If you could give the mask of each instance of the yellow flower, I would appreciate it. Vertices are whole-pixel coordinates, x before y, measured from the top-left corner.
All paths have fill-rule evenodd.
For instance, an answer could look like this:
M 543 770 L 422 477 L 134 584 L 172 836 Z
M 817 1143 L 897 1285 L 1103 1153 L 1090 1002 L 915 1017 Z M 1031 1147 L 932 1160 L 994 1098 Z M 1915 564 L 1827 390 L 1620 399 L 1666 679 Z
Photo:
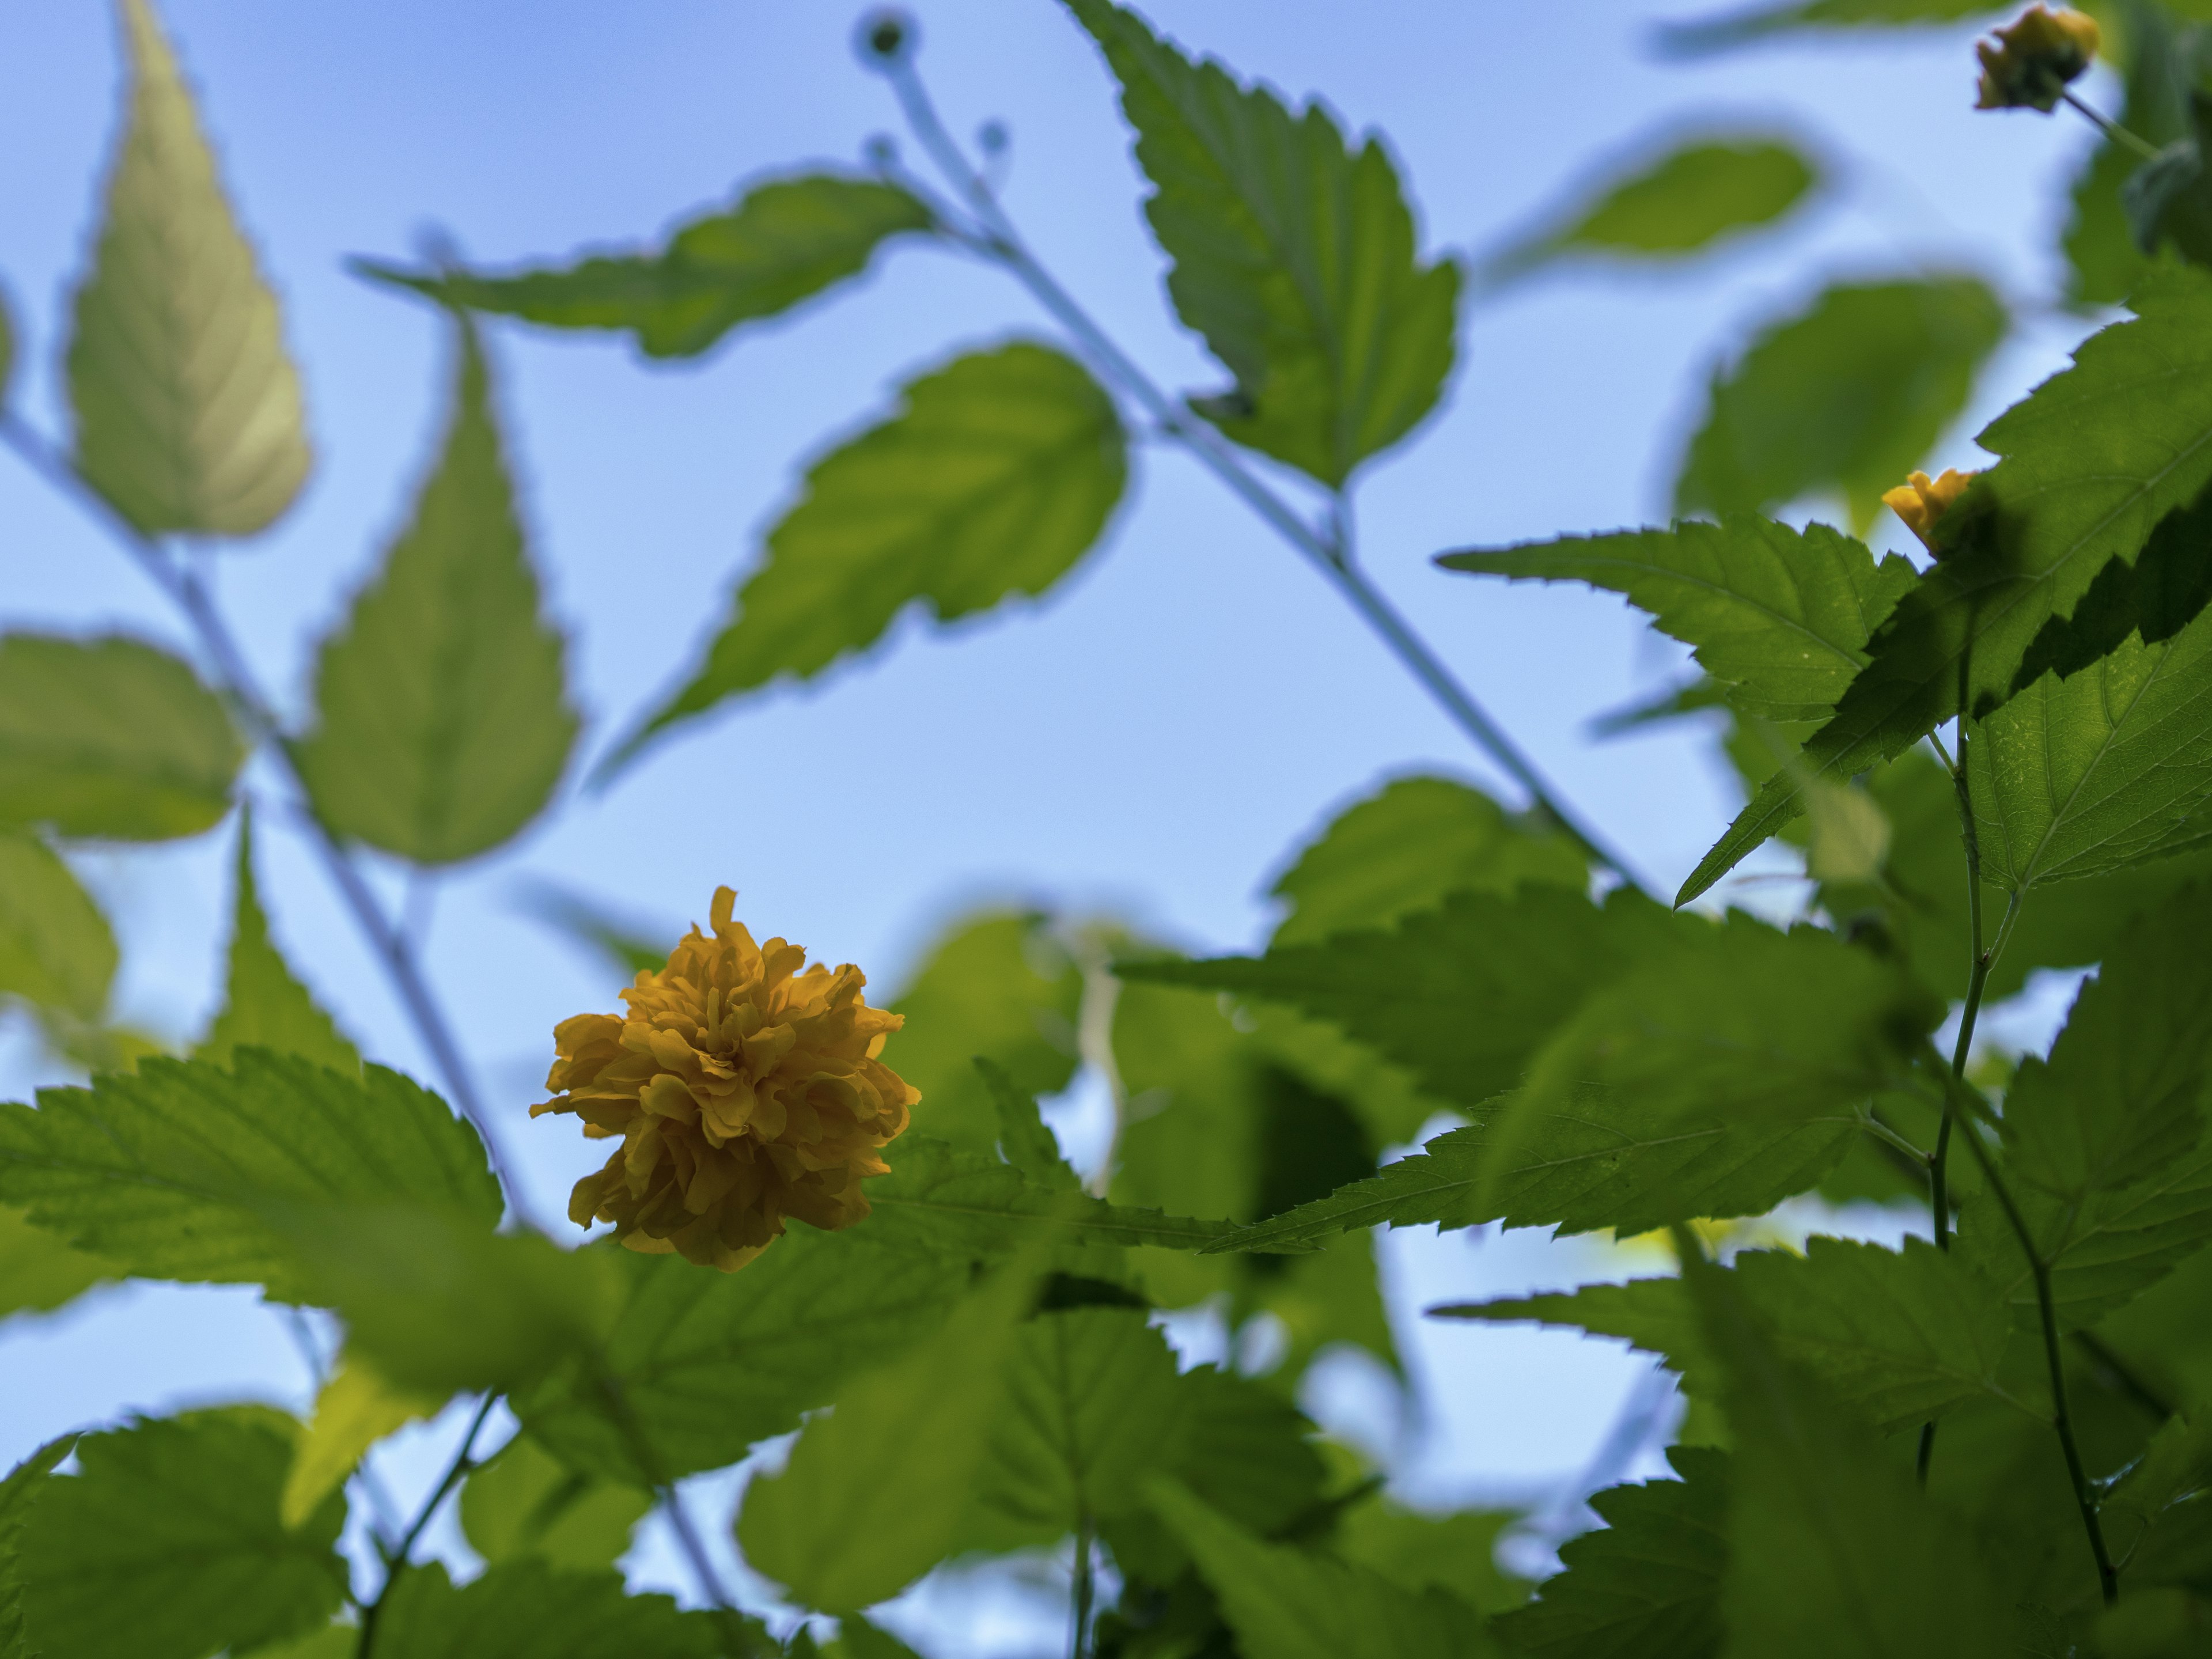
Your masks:
M 2053 13 L 2039 3 L 2008 27 L 1995 31 L 1995 41 L 1978 42 L 1976 51 L 1982 67 L 1977 107 L 1982 109 L 2033 107 L 2047 113 L 2053 109 L 2066 85 L 2084 73 L 2100 46 L 2099 25 L 2085 14 L 2067 9 Z
M 1933 538 L 1935 527 L 1942 514 L 1964 495 L 1978 473 L 1948 469 L 1933 481 L 1923 471 L 1911 472 L 1906 484 L 1886 491 L 1881 498 L 1931 551 L 1937 550 Z
M 579 1115 L 587 1137 L 623 1141 L 603 1169 L 575 1184 L 568 1213 L 580 1225 L 611 1219 L 625 1247 L 650 1255 L 679 1251 L 691 1261 L 732 1272 L 758 1256 L 794 1217 L 822 1229 L 842 1229 L 869 1214 L 860 1180 L 888 1172 L 877 1151 L 904 1131 L 919 1094 L 876 1057 L 902 1017 L 865 1005 L 865 976 L 853 964 L 801 969 L 805 951 L 778 937 L 762 946 L 732 917 L 735 893 L 724 886 L 713 897 L 711 938 L 693 928 L 659 972 L 641 972 L 623 995 L 628 1015 L 583 1014 L 561 1023 L 547 1087 L 555 1096 L 531 1110 Z

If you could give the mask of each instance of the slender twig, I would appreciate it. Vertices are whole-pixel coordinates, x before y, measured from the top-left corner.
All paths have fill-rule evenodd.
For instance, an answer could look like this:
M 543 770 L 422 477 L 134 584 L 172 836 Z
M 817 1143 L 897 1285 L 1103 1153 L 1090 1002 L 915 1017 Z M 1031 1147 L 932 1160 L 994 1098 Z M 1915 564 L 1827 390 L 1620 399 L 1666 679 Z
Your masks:
M 1090 1650 L 1089 1633 L 1095 1590 L 1093 1521 L 1087 1510 L 1079 1513 L 1075 1540 L 1075 1555 L 1072 1595 L 1071 1659 L 1085 1659 Z
M 88 513 L 179 610 L 191 625 L 225 696 L 255 740 L 283 768 L 303 805 L 308 798 L 293 746 L 219 610 L 196 574 L 118 512 L 44 439 L 11 414 L 0 412 L 0 439 L 28 468 Z M 299 815 L 325 868 L 375 954 L 459 1109 L 480 1135 L 515 1216 L 530 1224 L 531 1212 L 464 1056 L 405 935 L 387 919 L 352 853 L 304 804 Z
M 2103 1535 L 2095 1488 L 2087 1474 L 2075 1435 L 2069 1405 L 2051 1284 L 2051 1265 L 2038 1246 L 2032 1229 L 2005 1183 L 1979 1131 L 1970 1122 L 1961 1122 L 1960 1132 L 2028 1260 L 2033 1281 L 2052 1401 L 2052 1425 L 2060 1441 L 2079 1510 L 2098 1571 L 2103 1600 L 2108 1607 L 2118 1600 L 2118 1575 Z M 1961 1115 L 1981 1103 L 1978 1092 L 1954 1073 L 1930 1046 L 1927 1053 L 1931 1072 L 1940 1079 L 1946 1119 Z
M 356 1659 L 370 1659 L 380 1609 L 410 1564 L 412 1550 L 447 1496 L 475 1466 L 471 1458 L 476 1441 L 501 1396 L 491 1394 L 485 1398 L 469 1426 L 449 1467 L 422 1506 L 410 1526 L 388 1557 L 386 1577 L 376 1596 L 363 1607 L 356 1646 Z
M 2061 100 L 2091 122 L 2108 138 L 2130 149 L 2144 160 L 2157 160 L 2161 153 L 2159 149 L 2126 127 L 2106 116 L 2078 98 L 2069 89 L 2060 93 Z
M 981 174 L 947 131 L 916 71 L 910 50 L 866 59 L 889 79 L 915 138 L 959 198 L 966 212 L 936 209 L 946 235 L 1012 274 L 1065 330 L 1097 371 L 1136 404 L 1166 437 L 1182 446 L 1331 583 L 1456 725 L 1526 792 L 1533 805 L 1595 860 L 1632 884 L 1644 885 L 1631 866 L 1567 809 L 1533 761 L 1492 719 L 1352 560 L 1335 533 L 1339 518 L 1319 528 L 1250 470 L 1224 438 L 1158 386 L 1031 253 Z

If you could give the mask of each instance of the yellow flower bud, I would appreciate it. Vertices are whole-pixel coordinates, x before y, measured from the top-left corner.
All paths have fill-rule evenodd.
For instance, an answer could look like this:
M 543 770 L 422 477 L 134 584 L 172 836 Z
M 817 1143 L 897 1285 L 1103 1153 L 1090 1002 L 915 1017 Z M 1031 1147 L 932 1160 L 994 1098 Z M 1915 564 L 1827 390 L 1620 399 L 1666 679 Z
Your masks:
M 2085 72 L 2100 47 L 2100 33 L 2095 20 L 2081 12 L 2065 9 L 2054 13 L 2039 3 L 2009 26 L 1995 31 L 1995 40 L 1978 42 L 1976 49 L 1981 67 L 1977 109 L 2032 107 L 2048 113 L 2054 108 L 2065 86 Z
M 557 1058 L 546 1084 L 554 1095 L 531 1111 L 575 1114 L 587 1138 L 623 1140 L 605 1167 L 575 1184 L 568 1213 L 580 1226 L 611 1219 L 626 1248 L 648 1254 L 681 1253 L 693 1261 L 734 1272 L 782 1234 L 787 1216 L 834 1231 L 864 1218 L 870 1210 L 859 1182 L 889 1171 L 876 1152 L 905 1130 L 920 1094 L 876 1058 L 903 1017 L 866 1006 L 863 974 L 851 964 L 805 969 L 805 951 L 778 937 L 760 946 L 732 915 L 736 894 L 724 886 L 713 897 L 711 938 L 693 928 L 659 972 L 643 972 L 623 995 L 627 1015 L 580 1014 L 556 1028 Z
M 1965 493 L 1978 472 L 1948 469 L 1932 481 L 1926 473 L 1916 471 L 1910 474 L 1906 483 L 1885 492 L 1881 498 L 1931 551 L 1936 550 L 1933 535 L 1937 520 Z

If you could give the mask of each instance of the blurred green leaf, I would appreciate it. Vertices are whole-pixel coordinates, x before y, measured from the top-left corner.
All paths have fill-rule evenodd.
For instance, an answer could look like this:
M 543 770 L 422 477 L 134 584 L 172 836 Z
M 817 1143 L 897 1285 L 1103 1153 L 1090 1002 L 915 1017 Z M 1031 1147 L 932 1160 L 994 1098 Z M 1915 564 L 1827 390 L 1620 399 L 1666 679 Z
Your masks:
M 1677 513 L 1737 514 L 1766 510 L 1832 489 L 1844 497 L 1855 527 L 1872 524 L 1884 491 L 1903 483 L 1966 406 L 1977 372 L 2008 330 L 2009 319 L 1999 298 L 1977 277 L 1957 276 L 1826 289 L 1802 313 L 1764 328 L 1732 368 L 1714 373 L 1708 416 L 1688 447 L 1674 489 Z
M 27 836 L 0 830 L 0 994 L 17 995 L 37 1008 L 76 1022 L 96 1023 L 104 1011 L 118 957 L 109 924 L 65 863 L 45 843 Z
M 1940 25 L 2004 9 L 1984 0 L 1796 0 L 1796 3 L 1753 4 L 1699 21 L 1659 25 L 1656 42 L 1663 53 L 1687 56 L 1729 49 L 1775 34 L 1804 29 Z
M 632 1529 L 653 1506 L 651 1493 L 632 1486 L 598 1479 L 571 1470 L 546 1451 L 528 1433 L 520 1433 L 467 1478 L 459 1507 L 462 1526 L 471 1547 L 492 1565 L 537 1559 L 555 1568 L 577 1571 L 610 1568 L 629 1548 Z
M 79 1437 L 72 1433 L 56 1437 L 34 1450 L 0 1480 L 0 1659 L 34 1659 L 23 1629 L 23 1601 L 26 1586 L 22 1559 L 22 1537 L 27 1519 L 45 1489 L 52 1470 L 70 1455 Z
M 1316 101 L 1296 114 L 1267 87 L 1245 87 L 1214 59 L 1194 62 L 1154 33 L 1135 13 L 1103 0 L 1067 0 L 1071 12 L 1099 44 L 1120 86 L 1123 112 L 1136 132 L 1136 157 L 1155 190 L 1145 210 L 1157 239 L 1173 263 L 1167 284 L 1177 313 L 1236 379 L 1231 392 L 1192 404 L 1228 436 L 1338 488 L 1362 461 L 1393 446 L 1434 408 L 1452 366 L 1460 270 L 1449 258 L 1419 264 L 1413 221 L 1395 168 L 1378 138 L 1370 137 L 1354 151 L 1331 112 Z
M 594 899 L 549 881 L 530 880 L 520 890 L 521 908 L 534 919 L 580 945 L 630 982 L 641 972 L 659 972 L 665 967 L 672 946 L 665 932 L 651 929 L 612 911 Z
M 294 974 L 269 935 L 267 919 L 259 903 L 253 867 L 251 813 L 240 815 L 235 866 L 233 929 L 228 954 L 225 1000 L 193 1057 L 227 1065 L 241 1046 L 292 1054 L 348 1075 L 360 1074 L 360 1054 Z
M 457 327 L 457 376 L 442 449 L 380 573 L 356 595 L 346 623 L 322 643 L 315 674 L 316 725 L 295 751 L 317 814 L 333 833 L 426 866 L 461 862 L 509 842 L 546 805 L 562 775 L 580 724 L 566 697 L 563 639 L 544 622 L 492 404 L 487 367 L 472 325 Z
M 19 1208 L 0 1205 L 0 1319 L 19 1312 L 44 1312 L 60 1308 L 92 1286 L 122 1276 L 116 1265 L 75 1248 L 54 1232 L 32 1224 Z
M 1347 1509 L 1340 1516 L 1330 1540 L 1335 1553 L 1347 1561 L 1367 1568 L 1405 1589 L 1443 1589 L 1484 1613 L 1498 1613 L 1527 1601 L 1530 1589 L 1526 1581 L 1498 1567 L 1494 1553 L 1499 1535 L 1520 1518 L 1514 1511 L 1485 1510 L 1433 1515 L 1407 1509 L 1379 1493 Z
M 1485 258 L 1478 279 L 1493 287 L 1575 256 L 1594 254 L 1626 262 L 1672 260 L 1705 249 L 1719 240 L 1782 218 L 1819 183 L 1819 171 L 1796 147 L 1784 140 L 1752 135 L 1715 135 L 1678 141 L 1654 160 L 1581 192 L 1576 204 L 1551 216 L 1554 226 L 1516 240 Z M 1657 141 L 1648 137 L 1635 143 L 1629 153 L 1639 161 L 1652 153 Z
M 2071 194 L 2072 215 L 2062 243 L 2069 267 L 2069 301 L 2077 307 L 2114 305 L 2124 301 L 2146 265 L 2122 199 L 2127 181 L 2143 164 L 2140 154 L 2125 144 L 2106 137 L 2090 153 L 2075 179 Z M 2118 9 L 2124 24 L 2125 101 L 2116 119 L 2155 147 L 2181 137 L 2186 127 L 2186 94 L 2198 52 L 2198 31 L 2176 29 L 2171 13 L 2153 0 L 2124 0 Z
M 217 823 L 229 811 L 231 789 L 246 752 L 223 706 L 182 660 L 155 647 L 115 635 L 86 640 L 16 633 L 0 638 L 0 821 L 13 825 L 45 824 L 63 836 L 158 842 L 198 834 Z
M 319 1389 L 312 1416 L 300 1437 L 280 1499 L 280 1516 L 286 1528 L 299 1528 L 318 1510 L 331 1493 L 343 1487 L 372 1446 L 410 1422 L 435 1415 L 447 1402 L 446 1394 L 421 1395 L 398 1389 L 350 1350 Z
M 702 355 L 743 322 L 775 316 L 865 270 L 878 246 L 890 236 L 933 229 L 929 210 L 902 188 L 880 180 L 823 173 L 767 180 L 749 188 L 732 207 L 679 224 L 658 251 L 595 254 L 567 266 L 539 266 L 507 273 L 461 270 L 430 275 L 364 259 L 354 262 L 356 272 L 459 306 L 562 328 L 629 331 L 648 357 L 675 358 Z
M 17 336 L 12 306 L 4 289 L 0 289 L 0 411 L 7 408 L 12 388 L 12 379 L 18 355 Z
M 733 617 L 708 645 L 702 665 L 601 763 L 601 775 L 624 763 L 660 730 L 788 673 L 805 680 L 881 639 L 904 611 L 918 602 L 940 624 L 993 608 L 1012 596 L 1040 596 L 1064 577 L 1098 541 L 1127 483 L 1126 437 L 1111 401 L 1080 363 L 1045 344 L 1019 342 L 968 355 L 907 384 L 898 413 L 833 451 L 807 471 L 804 495 L 769 534 L 763 559 L 738 589 Z
M 2187 94 L 2183 133 L 2129 176 L 2120 193 L 2123 207 L 2138 250 L 2153 258 L 2164 248 L 2199 267 L 2212 260 L 2212 174 L 2208 174 L 2204 159 L 2212 139 L 2212 101 L 2193 88 Z
M 1564 1572 L 1543 1582 L 1532 1605 L 1502 1615 L 1493 1626 L 1509 1650 L 1536 1659 L 1628 1659 L 1632 1655 L 1665 1654 L 1671 1659 L 1716 1659 L 1722 1650 L 1721 1587 L 1729 1560 L 1727 1524 L 1732 1481 L 1729 1458 L 1712 1449 L 1676 1446 L 1667 1454 L 1678 1478 L 1613 1486 L 1590 1496 L 1589 1504 L 1606 1524 L 1560 1547 Z
M 294 501 L 312 465 L 298 377 L 284 349 L 278 307 L 234 219 L 179 66 L 147 0 L 122 0 L 121 11 L 131 69 L 125 131 L 112 162 L 91 270 L 76 292 L 67 366 L 69 397 L 76 416 L 76 466 L 90 484 L 143 532 L 246 537 L 269 526 Z
M 621 1575 L 611 1571 L 557 1571 L 539 1560 L 526 1559 L 500 1564 L 457 1591 L 440 1562 L 416 1566 L 398 1579 L 378 1619 L 374 1651 L 380 1659 L 714 1659 L 734 1651 L 717 1615 L 707 1611 L 684 1611 L 665 1595 L 627 1595 Z M 757 1620 L 732 1614 L 742 1620 L 756 1653 L 775 1650 Z
M 2117 1557 L 2125 1563 L 2131 1593 L 2150 1585 L 2200 1583 L 2209 1536 L 2204 1500 L 2212 1486 L 2212 1414 L 2199 1404 L 2163 1423 L 2140 1458 L 2121 1474 L 2105 1499 L 2100 1516 Z
M 1878 562 L 1862 544 L 1821 524 L 1796 528 L 1744 515 L 1719 523 L 1680 522 L 1673 526 L 1444 554 L 1437 562 L 1449 569 L 1544 581 L 1575 580 L 1622 594 L 1662 631 L 1692 647 L 1700 665 L 1725 688 L 1729 702 L 1749 714 L 1779 721 L 1821 718 L 1865 665 L 1867 641 L 1918 575 L 1908 562 L 1893 554 Z
M 344 1518 L 343 1501 L 333 1492 L 301 1528 L 286 1528 L 278 1504 L 300 1430 L 295 1420 L 264 1407 L 237 1407 L 137 1422 L 122 1430 L 83 1437 L 76 1444 L 78 1475 L 49 1480 L 25 1529 L 24 1629 L 31 1647 L 55 1659 L 125 1653 L 144 1659 L 201 1659 L 221 1649 L 240 1652 L 313 1630 L 331 1616 L 347 1592 L 347 1568 L 334 1547 Z
M 1081 1189 L 1081 1179 L 1063 1157 L 1056 1137 L 1043 1121 L 1035 1099 L 1017 1088 L 1003 1068 L 986 1057 L 977 1056 L 974 1065 L 994 1098 L 1000 1121 L 1000 1151 L 1006 1162 L 1037 1185 L 1049 1190 L 1073 1192 Z
M 988 1151 L 1000 1140 L 1001 1125 L 996 1103 L 973 1062 L 981 1055 L 1003 1068 L 1012 1086 L 1024 1096 L 1050 1096 L 1069 1086 L 1078 1065 L 1076 1026 L 1083 993 L 1082 974 L 1048 931 L 1047 919 L 1035 913 L 985 912 L 956 922 L 932 945 L 921 964 L 889 1006 L 908 1023 L 887 1039 L 882 1059 L 922 1094 L 913 1116 L 917 1128 L 969 1151 Z
M 825 1651 L 836 1659 L 921 1659 L 912 1648 L 862 1617 L 854 1614 L 841 1620 L 838 1638 Z
M 278 1299 L 313 1301 L 316 1287 L 283 1230 L 283 1211 L 344 1206 L 421 1205 L 468 1218 L 487 1233 L 501 1215 L 502 1200 L 476 1133 L 438 1098 L 397 1073 L 373 1065 L 354 1079 L 292 1057 L 246 1048 L 228 1066 L 149 1058 L 132 1073 L 98 1077 L 88 1087 L 41 1090 L 37 1108 L 0 1104 L 0 1200 L 25 1207 L 33 1220 L 140 1277 L 263 1285 Z
M 1167 1214 L 1155 1209 L 1118 1205 L 1037 1182 L 994 1156 L 958 1152 L 945 1143 L 909 1133 L 888 1151 L 892 1172 L 871 1182 L 868 1191 L 872 1232 L 888 1246 L 983 1253 L 1048 1237 L 1080 1243 L 1194 1249 L 1234 1230 L 1228 1220 Z

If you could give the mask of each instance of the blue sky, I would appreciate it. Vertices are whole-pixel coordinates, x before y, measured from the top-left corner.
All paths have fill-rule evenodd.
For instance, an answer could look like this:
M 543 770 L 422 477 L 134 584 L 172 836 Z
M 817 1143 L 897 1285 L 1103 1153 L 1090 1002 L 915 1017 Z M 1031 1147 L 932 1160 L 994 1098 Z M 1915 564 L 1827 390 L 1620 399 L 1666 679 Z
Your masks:
M 1650 3 L 1333 5 L 1320 0 L 1157 0 L 1150 15 L 1181 40 L 1386 134 L 1411 181 L 1431 247 L 1478 251 L 1524 224 L 1561 191 L 1680 126 L 1782 129 L 1828 163 L 1824 200 L 1782 229 L 1662 276 L 1583 270 L 1545 278 L 1471 311 L 1448 406 L 1362 487 L 1361 536 L 1372 572 L 1589 818 L 1671 889 L 1733 811 L 1731 788 L 1690 733 L 1594 744 L 1587 719 L 1679 672 L 1680 654 L 1603 597 L 1480 584 L 1430 567 L 1438 549 L 1657 520 L 1715 361 L 1834 276 L 1976 270 L 2029 317 L 1934 460 L 1972 465 L 1971 432 L 2055 366 L 2087 324 L 2051 308 L 2058 189 L 2092 137 L 2080 122 L 1972 112 L 1971 27 L 1771 46 L 1687 65 L 1651 53 Z M 520 1131 L 559 1017 L 611 1002 L 609 975 L 519 913 L 521 878 L 556 878 L 675 927 L 727 880 L 755 927 L 864 964 L 886 992 L 947 916 L 990 896 L 1115 910 L 1192 944 L 1243 947 L 1265 933 L 1269 877 L 1334 808 L 1395 772 L 1441 769 L 1506 789 L 1326 589 L 1184 459 L 1147 445 L 1106 545 L 1048 600 L 933 637 L 915 627 L 815 686 L 758 698 L 689 728 L 600 796 L 578 793 L 519 844 L 441 884 L 428 959 L 549 1211 L 585 1159 L 564 1133 Z M 264 677 L 295 708 L 316 640 L 395 525 L 434 425 L 441 343 L 428 313 L 343 274 L 348 253 L 402 254 L 434 227 L 484 262 L 646 237 L 752 177 L 811 161 L 853 161 L 896 111 L 848 50 L 856 7 L 697 0 L 616 7 L 576 0 L 171 1 L 166 9 L 304 364 L 319 465 L 301 506 L 270 537 L 220 558 L 220 588 Z M 688 662 L 806 459 L 882 410 L 898 380 L 966 347 L 1046 326 L 1004 276 L 951 253 L 903 249 L 864 286 L 678 368 L 642 366 L 623 343 L 495 330 L 495 350 L 539 558 L 594 744 L 605 743 Z M 1004 198 L 1040 252 L 1139 359 L 1170 386 L 1209 387 L 1220 375 L 1166 311 L 1126 136 L 1096 52 L 1050 0 L 931 0 L 921 9 L 924 70 L 956 131 L 1000 118 L 1013 134 Z M 0 270 L 27 337 L 24 402 L 52 430 L 62 301 L 84 245 L 116 103 L 116 41 L 101 6 L 16 6 L 0 55 Z M 64 1320 L 0 1332 L 1 1455 L 120 1408 L 301 1387 L 281 1329 L 241 1293 L 131 1291 Z M 1589 1455 L 1634 1371 L 1613 1350 L 1513 1330 L 1425 1338 L 1443 1424 L 1401 1473 L 1430 1498 L 1563 1474 Z M 83 860 L 124 939 L 123 1012 L 179 1039 L 207 1016 L 225 926 L 227 836 Z M 177 634 L 155 595 L 73 510 L 0 465 L 6 626 Z M 279 938 L 373 1056 L 428 1075 L 397 1008 L 295 841 L 273 822 L 264 855 Z M 1404 1253 L 1402 1301 L 1511 1288 L 1601 1268 L 1585 1247 L 1476 1251 L 1459 1238 Z M 15 1093 L 54 1073 L 21 1030 L 0 1043 L 0 1085 Z

